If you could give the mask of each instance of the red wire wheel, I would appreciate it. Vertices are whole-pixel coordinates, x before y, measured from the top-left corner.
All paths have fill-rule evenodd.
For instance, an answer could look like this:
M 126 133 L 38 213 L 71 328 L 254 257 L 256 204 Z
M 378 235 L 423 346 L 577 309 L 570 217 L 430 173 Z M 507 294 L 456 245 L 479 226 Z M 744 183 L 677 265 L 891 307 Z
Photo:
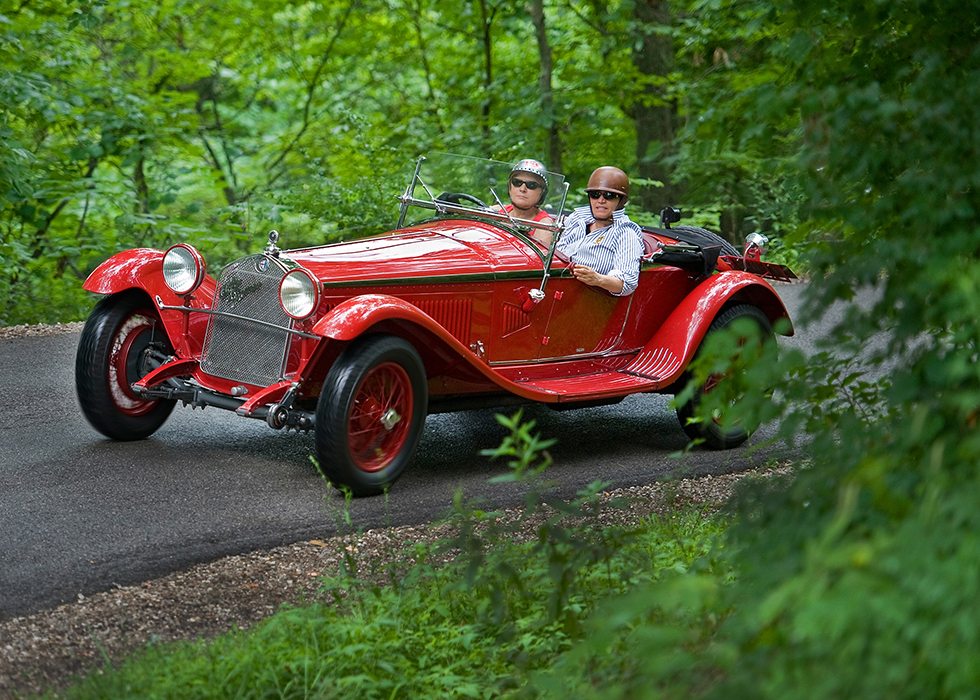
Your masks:
M 399 477 L 411 460 L 420 437 L 427 409 L 427 380 L 424 366 L 416 349 L 403 338 L 386 335 L 368 335 L 355 340 L 343 351 L 328 372 L 317 406 L 315 426 L 315 441 L 318 466 L 326 478 L 339 489 L 349 491 L 356 496 L 374 495 L 382 492 Z
M 133 391 L 132 384 L 143 377 L 164 358 L 174 352 L 158 313 L 144 293 L 135 289 L 105 297 L 95 306 L 83 329 L 76 355 L 76 392 L 84 415 L 99 432 L 113 439 L 125 441 L 142 439 L 152 434 L 165 422 L 175 405 L 175 400 L 145 400 Z
M 404 448 L 409 432 L 413 410 L 412 400 L 413 388 L 407 371 L 397 362 L 386 362 L 369 371 L 357 390 L 351 410 L 348 434 L 348 444 L 351 457 L 357 467 L 367 472 L 378 472 L 390 464 Z
M 132 390 L 132 385 L 148 372 L 141 370 L 141 355 L 148 347 L 155 332 L 161 332 L 155 327 L 160 321 L 146 309 L 136 311 L 125 319 L 112 340 L 108 368 L 108 388 L 116 407 L 120 412 L 133 417 L 143 416 L 152 411 L 159 402 L 141 398 Z

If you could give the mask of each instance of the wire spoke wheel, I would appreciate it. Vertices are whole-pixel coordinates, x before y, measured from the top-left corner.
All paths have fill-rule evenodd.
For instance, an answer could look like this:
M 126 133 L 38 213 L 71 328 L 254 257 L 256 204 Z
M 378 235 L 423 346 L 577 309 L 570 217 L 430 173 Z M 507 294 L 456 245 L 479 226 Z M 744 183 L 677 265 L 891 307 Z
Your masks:
M 109 390 L 118 409 L 122 412 L 132 416 L 142 416 L 152 411 L 159 402 L 143 399 L 134 393 L 132 385 L 149 372 L 146 353 L 154 337 L 155 326 L 158 321 L 145 310 L 137 310 L 125 320 L 112 341 L 108 367 L 108 376 Z
M 381 492 L 399 477 L 412 458 L 423 428 L 428 399 L 425 369 L 417 351 L 410 343 L 398 337 L 385 335 L 368 335 L 358 339 L 346 347 L 328 372 L 317 406 L 315 437 L 318 465 L 323 474 L 338 488 L 347 489 L 357 496 L 373 495 Z
M 175 401 L 146 399 L 134 393 L 132 385 L 157 366 L 153 359 L 172 354 L 173 350 L 157 311 L 143 292 L 131 290 L 106 297 L 95 306 L 83 329 L 76 356 L 76 392 L 85 417 L 98 431 L 110 438 L 123 441 L 142 439 L 152 434 L 166 421 L 175 405 Z
M 356 393 L 350 415 L 348 441 L 351 457 L 360 469 L 370 472 L 377 472 L 389 464 L 401 451 L 408 436 L 413 411 L 411 380 L 403 367 L 393 362 L 386 362 L 373 369 L 367 374 Z

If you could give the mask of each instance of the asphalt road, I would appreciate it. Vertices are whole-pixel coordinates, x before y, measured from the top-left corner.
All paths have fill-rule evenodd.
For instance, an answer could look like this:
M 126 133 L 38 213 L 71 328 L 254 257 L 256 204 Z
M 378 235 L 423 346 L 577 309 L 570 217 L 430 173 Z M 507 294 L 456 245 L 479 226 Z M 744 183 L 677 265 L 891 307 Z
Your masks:
M 151 579 L 193 564 L 232 554 L 335 534 L 343 499 L 320 478 L 309 458 L 313 451 L 312 436 L 272 431 L 265 424 L 216 409 L 201 411 L 178 407 L 164 426 L 148 440 L 131 443 L 109 442 L 88 425 L 77 406 L 73 375 L 77 333 L 0 341 L 0 619 L 29 614 L 99 591 Z M 698 449 L 679 459 L 670 456 L 684 447 L 687 440 L 664 396 L 634 396 L 615 406 L 560 412 L 541 407 L 525 408 L 525 417 L 536 419 L 542 437 L 557 438 L 550 475 L 571 492 L 599 478 L 620 486 L 646 484 L 673 474 L 700 475 L 737 471 L 779 455 L 779 446 L 757 448 L 772 432 L 763 429 L 743 447 L 721 453 Z M 470 496 L 484 496 L 501 506 L 519 502 L 516 486 L 486 483 L 489 477 L 506 472 L 506 465 L 488 462 L 478 451 L 498 446 L 505 433 L 490 410 L 429 416 L 415 459 L 387 497 L 355 500 L 350 511 L 356 528 L 426 522 L 446 511 L 457 488 Z M 803 285 L 781 285 L 777 287 L 795 320 Z M 780 343 L 807 348 L 815 331 L 799 332 Z

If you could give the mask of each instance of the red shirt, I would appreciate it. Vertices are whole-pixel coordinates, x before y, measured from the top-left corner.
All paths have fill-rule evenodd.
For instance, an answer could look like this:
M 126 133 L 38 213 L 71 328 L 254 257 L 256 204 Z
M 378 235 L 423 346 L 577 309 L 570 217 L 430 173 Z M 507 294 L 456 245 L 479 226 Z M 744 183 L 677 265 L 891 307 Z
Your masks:
M 546 218 L 550 218 L 550 214 L 543 210 L 541 210 L 532 220 L 536 222 L 539 222 Z M 511 213 L 514 209 L 514 205 L 510 204 L 505 205 L 504 209 L 507 213 Z

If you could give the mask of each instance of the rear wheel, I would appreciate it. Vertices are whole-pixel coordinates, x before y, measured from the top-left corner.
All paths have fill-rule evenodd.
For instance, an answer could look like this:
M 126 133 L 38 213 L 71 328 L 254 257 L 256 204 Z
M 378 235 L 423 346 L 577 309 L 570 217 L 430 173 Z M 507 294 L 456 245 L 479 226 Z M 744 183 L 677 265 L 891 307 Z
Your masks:
M 722 413 L 717 412 L 709 418 L 697 419 L 698 409 L 704 397 L 726 379 L 727 375 L 713 375 L 698 387 L 690 400 L 677 408 L 677 414 L 682 427 L 691 439 L 702 439 L 707 446 L 714 449 L 728 449 L 742 444 L 749 436 L 749 431 L 743 426 Z M 724 330 L 740 319 L 748 319 L 758 327 L 760 343 L 770 342 L 774 337 L 771 324 L 763 312 L 754 306 L 744 304 L 731 307 L 725 310 L 714 319 L 705 336 L 702 346 L 711 334 Z M 737 404 L 737 397 L 731 404 Z
M 405 340 L 393 336 L 375 335 L 359 339 L 345 349 L 329 371 L 317 406 L 315 440 L 320 469 L 335 486 L 347 488 L 356 496 L 379 494 L 398 478 L 411 459 L 420 437 L 427 409 L 427 386 L 424 366 L 414 347 Z
M 103 298 L 94 308 L 83 329 L 76 356 L 76 391 L 83 413 L 96 430 L 110 438 L 123 441 L 144 439 L 153 433 L 167 420 L 176 401 L 162 400 L 146 400 L 133 392 L 132 385 L 159 364 L 161 359 L 172 354 L 173 350 L 156 309 L 142 292 L 131 290 Z

